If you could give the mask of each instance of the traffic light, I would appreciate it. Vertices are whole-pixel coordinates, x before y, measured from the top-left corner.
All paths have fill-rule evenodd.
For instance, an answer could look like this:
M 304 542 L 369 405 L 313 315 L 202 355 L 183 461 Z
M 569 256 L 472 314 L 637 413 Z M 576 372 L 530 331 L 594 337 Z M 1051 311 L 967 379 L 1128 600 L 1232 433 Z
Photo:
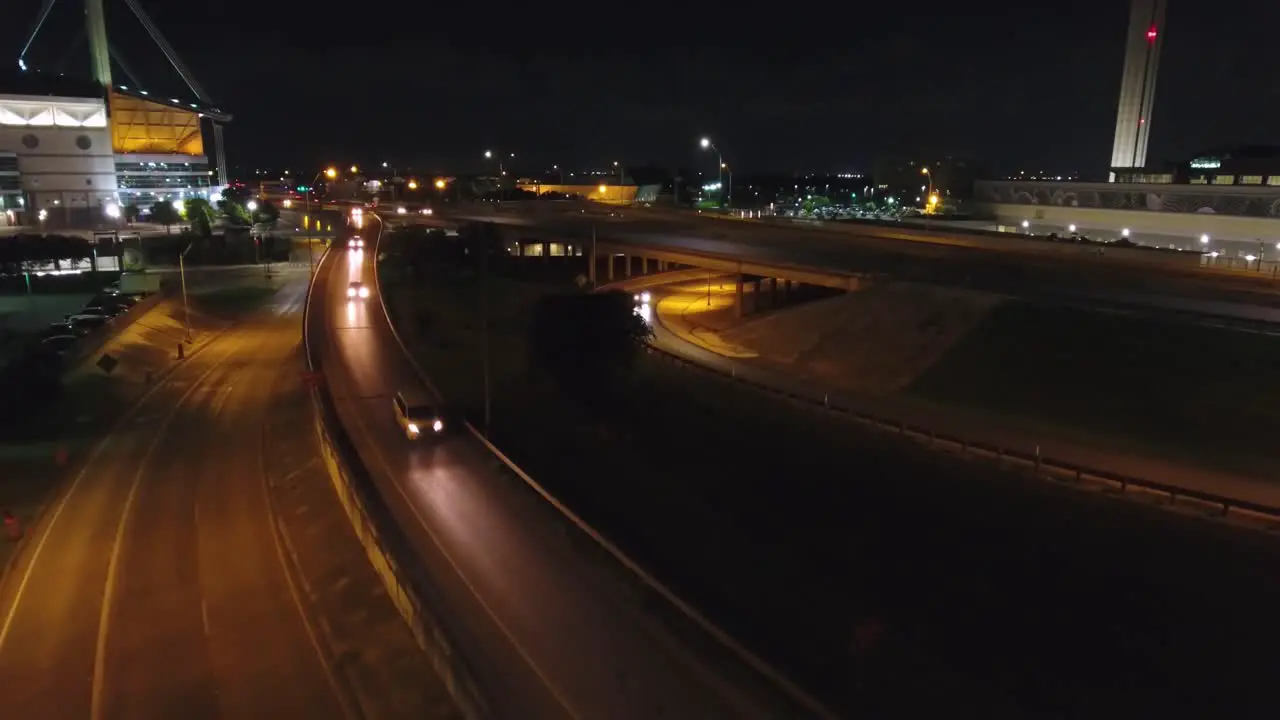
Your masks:
M 309 192 L 311 188 L 305 185 L 297 186 L 296 191 L 304 193 Z

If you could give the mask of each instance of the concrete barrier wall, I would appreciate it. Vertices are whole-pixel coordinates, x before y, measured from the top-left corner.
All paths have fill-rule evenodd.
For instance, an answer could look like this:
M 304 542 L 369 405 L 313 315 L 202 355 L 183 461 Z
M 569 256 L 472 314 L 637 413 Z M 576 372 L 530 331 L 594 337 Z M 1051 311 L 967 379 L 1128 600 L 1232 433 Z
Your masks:
M 62 360 L 63 372 L 68 372 L 99 352 L 111 339 L 131 326 L 151 309 L 157 306 L 169 296 L 164 293 L 155 293 L 144 298 L 126 312 L 110 320 L 101 327 L 90 332 L 76 342 L 72 349 L 63 355 Z

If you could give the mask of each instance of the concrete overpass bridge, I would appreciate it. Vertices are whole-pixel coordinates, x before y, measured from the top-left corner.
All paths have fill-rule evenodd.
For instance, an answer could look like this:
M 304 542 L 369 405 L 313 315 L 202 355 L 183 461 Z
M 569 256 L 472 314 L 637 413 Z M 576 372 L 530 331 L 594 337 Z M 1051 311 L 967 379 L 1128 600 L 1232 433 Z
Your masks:
M 544 245 L 539 254 L 558 244 L 559 254 L 595 256 L 587 265 L 590 278 L 598 284 L 652 272 L 690 267 L 738 277 L 739 312 L 743 312 L 745 296 L 768 298 L 769 293 L 785 293 L 799 283 L 849 291 L 879 277 L 964 287 L 1011 296 L 1060 302 L 1158 305 L 1178 297 L 1209 308 L 1217 303 L 1280 307 L 1280 282 L 1275 264 L 1240 266 L 1232 270 L 1203 266 L 1200 254 L 1058 242 L 998 234 L 979 234 L 897 226 L 882 227 L 853 224 L 802 226 L 783 220 L 728 220 L 632 208 L 560 211 L 534 205 L 514 211 L 457 212 L 438 218 L 456 222 L 485 221 L 503 228 L 507 243 Z

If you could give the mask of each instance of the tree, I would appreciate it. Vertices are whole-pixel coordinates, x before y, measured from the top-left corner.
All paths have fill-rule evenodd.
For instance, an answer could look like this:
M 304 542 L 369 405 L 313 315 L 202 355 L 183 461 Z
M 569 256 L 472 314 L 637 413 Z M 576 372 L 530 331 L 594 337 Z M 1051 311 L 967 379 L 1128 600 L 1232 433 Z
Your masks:
M 628 293 L 611 292 L 605 293 L 552 295 L 541 298 L 534 307 L 529 346 L 531 364 L 551 377 L 565 390 L 581 397 L 589 397 L 612 386 L 633 367 L 645 342 L 652 336 L 651 328 L 635 311 L 633 297 Z
M 269 200 L 263 199 L 258 205 L 253 214 L 252 219 L 254 223 L 274 223 L 279 217 L 280 213 L 278 208 Z
M 123 208 L 123 213 L 127 223 L 131 224 L 136 222 L 141 214 L 141 208 L 135 203 L 130 203 Z
M 231 224 L 244 227 L 250 226 L 253 223 L 248 211 L 244 205 L 233 199 L 229 199 L 224 196 L 224 199 L 218 202 L 219 209 Z
M 166 235 L 170 232 L 171 226 L 181 221 L 180 215 L 176 208 L 170 203 L 161 201 L 157 201 L 150 209 L 150 218 L 151 222 L 164 225 L 166 229 Z
M 228 186 L 221 191 L 222 199 L 226 201 L 237 202 L 243 205 L 250 198 L 250 192 L 245 186 Z
M 201 198 L 194 198 L 186 202 L 185 207 L 186 215 L 191 227 L 192 233 L 199 238 L 208 238 L 212 236 L 215 217 L 213 209 L 209 202 Z

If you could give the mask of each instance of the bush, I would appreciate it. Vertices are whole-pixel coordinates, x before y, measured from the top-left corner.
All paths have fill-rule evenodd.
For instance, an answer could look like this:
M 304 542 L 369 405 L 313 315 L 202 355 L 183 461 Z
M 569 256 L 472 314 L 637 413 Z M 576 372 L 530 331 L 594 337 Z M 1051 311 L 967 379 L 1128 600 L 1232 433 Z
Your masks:
M 631 295 L 620 292 L 593 294 L 561 294 L 545 296 L 535 304 L 529 342 L 531 366 L 544 372 L 565 390 L 580 396 L 588 396 L 612 385 L 632 370 L 651 331 L 643 318 L 636 314 Z

